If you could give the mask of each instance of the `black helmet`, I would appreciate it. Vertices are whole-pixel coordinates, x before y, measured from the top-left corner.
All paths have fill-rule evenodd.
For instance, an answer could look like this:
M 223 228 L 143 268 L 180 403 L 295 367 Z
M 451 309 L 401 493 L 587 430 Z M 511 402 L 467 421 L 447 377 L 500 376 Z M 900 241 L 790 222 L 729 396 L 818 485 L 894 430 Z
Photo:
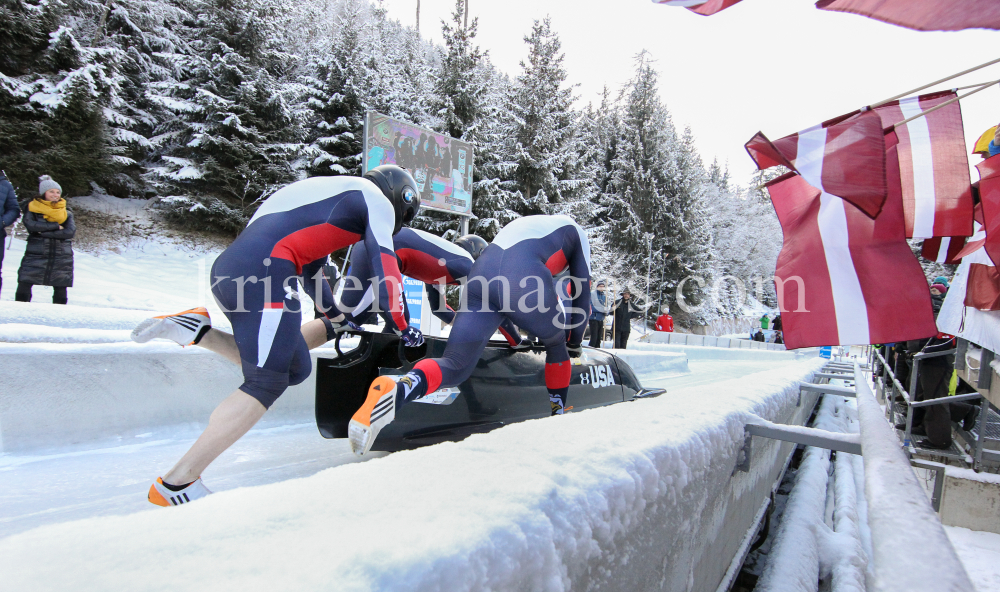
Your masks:
M 378 186 L 381 191 L 393 205 L 395 212 L 395 224 L 393 234 L 398 233 L 402 226 L 410 223 L 418 214 L 421 203 L 416 182 L 411 174 L 405 169 L 396 165 L 386 164 L 374 168 L 365 173 L 363 177 L 368 179 Z
M 456 239 L 454 244 L 468 251 L 474 260 L 477 260 L 486 248 L 487 248 L 488 244 L 483 238 L 473 234 L 468 234 Z

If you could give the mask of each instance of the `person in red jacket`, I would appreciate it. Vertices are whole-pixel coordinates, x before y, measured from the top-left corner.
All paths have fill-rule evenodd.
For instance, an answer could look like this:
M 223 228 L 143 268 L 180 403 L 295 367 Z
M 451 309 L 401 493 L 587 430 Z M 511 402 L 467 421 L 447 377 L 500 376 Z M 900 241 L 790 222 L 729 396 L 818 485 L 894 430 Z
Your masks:
M 662 314 L 657 319 L 655 326 L 657 331 L 669 332 L 673 332 L 674 328 L 672 316 L 669 313 L 669 307 L 665 304 L 662 308 Z

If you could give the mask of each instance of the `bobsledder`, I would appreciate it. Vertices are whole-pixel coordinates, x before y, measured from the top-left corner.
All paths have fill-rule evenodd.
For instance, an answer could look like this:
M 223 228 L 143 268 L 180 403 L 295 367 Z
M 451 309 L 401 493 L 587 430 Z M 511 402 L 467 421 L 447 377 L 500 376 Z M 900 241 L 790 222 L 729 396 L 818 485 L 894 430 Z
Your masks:
M 539 344 L 529 350 L 513 351 L 504 340 L 490 340 L 472 375 L 458 387 L 441 389 L 396 410 L 396 419 L 381 431 L 371 450 L 395 451 L 415 448 L 447 441 L 457 441 L 476 433 L 484 433 L 511 423 L 551 416 L 551 409 L 545 382 L 545 349 Z M 326 438 L 347 438 L 350 419 L 364 401 L 370 384 L 378 375 L 404 375 L 423 357 L 441 357 L 447 343 L 447 339 L 427 336 L 423 346 L 406 349 L 395 334 L 361 332 L 339 334 L 335 342 L 338 358 L 318 358 L 316 372 L 316 421 L 321 435 Z M 576 411 L 661 395 L 666 389 L 643 388 L 629 364 L 605 350 L 584 347 L 582 355 L 572 360 L 572 373 L 567 399 L 568 410 Z M 342 352 L 340 341 L 344 335 L 360 335 L 360 344 L 352 350 Z

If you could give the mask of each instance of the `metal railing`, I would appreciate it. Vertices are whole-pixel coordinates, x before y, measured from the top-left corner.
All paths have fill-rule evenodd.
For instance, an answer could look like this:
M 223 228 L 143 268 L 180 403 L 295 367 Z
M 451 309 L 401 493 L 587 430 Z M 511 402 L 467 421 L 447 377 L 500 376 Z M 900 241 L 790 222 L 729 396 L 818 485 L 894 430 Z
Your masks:
M 978 392 L 916 401 L 921 361 L 930 358 L 956 354 L 960 352 L 959 348 L 927 354 L 921 353 L 913 356 L 913 366 L 909 376 L 910 388 L 906 389 L 900 382 L 885 358 L 876 348 L 871 347 L 869 351 L 878 400 L 885 405 L 885 412 L 891 424 L 897 425 L 897 417 L 896 400 L 898 395 L 906 409 L 902 442 L 910 454 L 920 454 L 933 455 L 963 461 L 977 470 L 981 468 L 984 451 L 986 426 L 989 410 L 989 401 Z M 978 428 L 974 434 L 962 430 L 958 431 L 962 438 L 971 449 L 972 455 L 966 454 L 960 447 L 944 450 L 921 447 L 913 442 L 913 410 L 937 405 L 980 400 L 980 410 L 977 422 Z M 876 361 L 881 366 L 881 370 L 875 373 Z

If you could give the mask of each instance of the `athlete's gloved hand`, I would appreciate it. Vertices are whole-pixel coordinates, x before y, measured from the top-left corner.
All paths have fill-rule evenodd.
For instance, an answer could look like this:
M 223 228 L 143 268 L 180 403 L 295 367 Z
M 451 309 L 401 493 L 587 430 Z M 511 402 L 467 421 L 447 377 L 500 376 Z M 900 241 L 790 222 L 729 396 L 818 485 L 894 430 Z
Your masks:
M 582 356 L 582 343 L 567 343 L 567 349 L 571 358 L 576 358 Z
M 335 340 L 338 334 L 346 332 L 362 332 L 363 330 L 356 324 L 348 320 L 334 321 L 326 317 L 321 317 L 326 328 L 326 336 L 328 341 Z
M 399 335 L 400 337 L 406 347 L 418 347 L 424 344 L 424 338 L 421 332 L 411 325 Z

